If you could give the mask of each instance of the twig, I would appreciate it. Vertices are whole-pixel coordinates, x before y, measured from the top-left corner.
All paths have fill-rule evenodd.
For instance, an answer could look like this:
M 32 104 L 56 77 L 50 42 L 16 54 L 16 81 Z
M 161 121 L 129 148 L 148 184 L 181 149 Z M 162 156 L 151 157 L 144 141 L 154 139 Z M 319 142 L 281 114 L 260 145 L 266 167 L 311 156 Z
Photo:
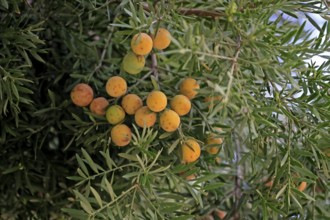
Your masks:
M 130 86 L 129 91 L 128 89 L 129 92 L 135 87 L 138 85 L 152 74 L 152 71 L 150 71 L 146 74 L 135 83 L 134 85 Z
M 179 14 L 186 15 L 194 15 L 202 17 L 210 17 L 214 18 L 223 17 L 227 15 L 224 12 L 212 11 L 200 9 L 190 8 L 179 8 L 176 10 Z M 148 11 L 149 12 L 151 11 L 147 3 L 144 3 L 143 6 L 144 10 Z M 153 4 L 155 8 L 156 7 L 156 3 L 160 2 L 158 1 L 157 1 Z
M 91 74 L 89 75 L 88 82 L 96 72 L 99 71 L 103 64 L 106 54 L 108 48 L 111 41 L 112 36 L 115 26 L 112 26 L 110 30 L 104 46 L 102 51 L 100 59 L 98 63 Z M 115 20 L 117 16 L 115 16 L 114 19 Z
M 151 71 L 157 81 L 158 81 L 158 76 L 159 76 L 157 68 L 157 58 L 155 53 L 151 53 L 151 60 L 152 62 L 151 67 Z
M 209 17 L 216 18 L 225 16 L 225 13 L 221 12 L 213 11 L 209 11 L 200 9 L 182 8 L 177 9 L 178 13 L 185 15 L 194 15 L 202 17 Z
M 239 163 L 241 159 L 241 141 L 239 141 L 237 136 L 234 134 L 233 133 L 233 137 L 235 140 L 236 162 L 236 169 L 235 186 L 234 194 L 235 196 L 235 209 L 233 215 L 233 219 L 236 220 L 240 219 L 240 215 L 238 209 L 239 205 L 239 201 L 242 196 L 241 188 L 243 176 L 242 166 Z
M 232 61 L 232 65 L 230 71 L 228 73 L 229 80 L 225 97 L 223 101 L 226 104 L 228 102 L 231 90 L 234 77 L 234 74 L 237 70 L 237 63 L 238 57 L 240 53 L 240 41 L 241 43 L 240 37 L 238 42 L 237 49 L 235 56 Z

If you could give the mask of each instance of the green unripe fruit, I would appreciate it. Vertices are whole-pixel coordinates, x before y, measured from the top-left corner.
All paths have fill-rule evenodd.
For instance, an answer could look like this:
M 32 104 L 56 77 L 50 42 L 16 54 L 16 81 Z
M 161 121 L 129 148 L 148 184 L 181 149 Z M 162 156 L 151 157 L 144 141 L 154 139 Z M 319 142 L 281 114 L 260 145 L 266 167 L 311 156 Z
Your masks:
M 123 59 L 122 65 L 124 70 L 125 71 L 130 74 L 136 74 L 140 73 L 145 65 L 145 60 L 144 56 L 137 55 L 132 52 L 128 52 Z
M 108 108 L 106 112 L 106 117 L 109 123 L 113 125 L 117 124 L 123 121 L 125 117 L 125 112 L 121 106 L 117 105 L 113 105 Z

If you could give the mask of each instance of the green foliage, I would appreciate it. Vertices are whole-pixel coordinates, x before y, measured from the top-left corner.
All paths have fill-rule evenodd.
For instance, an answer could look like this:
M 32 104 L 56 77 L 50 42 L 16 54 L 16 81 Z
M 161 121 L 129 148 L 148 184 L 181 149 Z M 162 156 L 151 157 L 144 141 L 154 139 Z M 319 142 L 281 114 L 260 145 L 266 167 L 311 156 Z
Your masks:
M 0 0 L 0 180 L 0 219 L 204 219 L 220 210 L 227 211 L 227 218 L 268 219 L 326 219 L 330 217 L 329 200 L 329 156 L 325 155 L 329 148 L 330 116 L 330 64 L 329 60 L 318 65 L 308 60 L 317 55 L 330 59 L 323 52 L 330 52 L 330 24 L 327 20 L 322 26 L 308 13 L 313 12 L 327 18 L 329 12 L 325 1 L 259 1 L 212 1 L 105 1 L 34 1 Z M 74 107 L 70 100 L 70 90 L 79 82 L 90 83 L 97 96 L 108 97 L 105 91 L 106 80 L 112 75 L 120 75 L 127 80 L 130 92 L 146 98 L 147 92 L 159 87 L 169 98 L 179 93 L 178 84 L 182 78 L 189 76 L 198 80 L 201 88 L 197 97 L 193 100 L 190 114 L 181 118 L 181 126 L 177 132 L 167 133 L 160 129 L 158 124 L 152 128 L 142 129 L 132 125 L 133 137 L 130 145 L 122 148 L 114 147 L 109 136 L 111 128 L 104 117 L 96 117 L 86 108 Z M 130 49 L 131 36 L 139 32 L 153 33 L 159 27 L 166 27 L 172 34 L 172 44 L 164 51 L 153 51 L 157 65 L 150 55 L 146 57 L 146 66 L 141 74 L 129 75 L 121 69 L 122 58 Z M 180 160 L 180 146 L 186 138 L 195 138 L 202 145 L 202 155 L 196 163 L 182 164 Z M 219 155 L 209 155 L 206 151 L 206 135 L 221 126 L 224 141 Z M 308 22 L 321 32 L 317 37 L 311 39 L 311 32 L 304 30 Z M 222 96 L 222 102 L 205 103 L 205 97 Z M 300 25 L 286 18 L 304 17 L 306 21 Z M 301 192 L 297 188 L 301 181 L 307 182 L 307 189 Z M 133 118 L 128 116 L 125 122 L 131 126 Z M 270 188 L 264 184 L 271 180 L 273 184 Z M 110 99 L 111 104 L 121 102 L 116 99 Z M 186 180 L 191 175 L 197 176 L 194 180 Z

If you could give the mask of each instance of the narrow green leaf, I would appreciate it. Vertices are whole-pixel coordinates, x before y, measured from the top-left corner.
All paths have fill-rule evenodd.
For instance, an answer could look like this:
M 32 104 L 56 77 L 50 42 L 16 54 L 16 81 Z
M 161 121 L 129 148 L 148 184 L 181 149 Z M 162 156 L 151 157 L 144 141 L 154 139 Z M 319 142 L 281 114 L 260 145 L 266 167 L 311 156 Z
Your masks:
M 100 207 L 103 207 L 102 200 L 98 192 L 91 186 L 90 188 L 92 193 L 94 196 L 97 202 Z
M 80 156 L 77 154 L 76 153 L 76 158 L 79 165 L 79 166 L 86 175 L 89 176 L 89 174 L 88 170 Z
M 283 194 L 288 185 L 289 184 L 285 184 L 278 192 L 275 197 L 277 199 Z
M 92 169 L 94 172 L 99 173 L 99 172 L 96 165 L 90 156 L 87 152 L 87 151 L 82 148 L 83 149 L 81 149 L 85 159 L 86 159 L 88 164 Z

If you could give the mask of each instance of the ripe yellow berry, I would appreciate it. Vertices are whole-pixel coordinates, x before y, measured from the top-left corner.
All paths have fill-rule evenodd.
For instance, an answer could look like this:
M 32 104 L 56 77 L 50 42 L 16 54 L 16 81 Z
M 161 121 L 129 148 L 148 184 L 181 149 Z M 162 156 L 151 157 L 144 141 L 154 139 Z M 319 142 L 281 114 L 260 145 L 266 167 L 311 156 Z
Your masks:
M 205 102 L 209 104 L 208 107 L 209 109 L 213 109 L 214 106 L 221 102 L 222 98 L 222 96 L 209 96 L 211 97 L 206 97 L 204 100 Z
M 307 188 L 307 182 L 304 181 L 300 183 L 298 187 L 298 189 L 301 193 L 303 191 Z
M 170 45 L 171 41 L 171 35 L 169 31 L 167 29 L 163 28 L 159 28 L 157 32 L 153 38 L 153 48 L 161 50 L 165 49 Z
M 126 80 L 119 76 L 114 76 L 110 78 L 109 78 L 106 84 L 106 91 L 111 97 L 115 97 L 115 98 L 119 97 L 123 95 L 127 92 L 127 85 Z
M 155 112 L 159 112 L 165 109 L 167 105 L 167 98 L 165 94 L 163 92 L 159 91 L 153 91 L 149 93 L 146 102 L 149 109 Z
M 189 99 L 186 96 L 182 95 L 176 95 L 171 101 L 170 103 L 171 109 L 175 111 L 179 116 L 183 116 L 189 113 L 189 112 L 191 108 L 191 103 Z
M 220 146 L 223 142 L 223 138 L 219 137 L 218 136 L 220 135 L 213 133 L 211 133 L 208 137 L 206 142 L 208 146 L 206 147 L 206 151 L 211 154 L 217 154 L 219 152 L 220 148 Z M 216 129 L 219 133 L 223 130 L 220 128 L 216 128 Z
M 134 115 L 138 109 L 142 107 L 143 105 L 142 99 L 138 96 L 135 94 L 128 94 L 124 96 L 122 100 L 121 105 L 125 111 L 128 115 Z
M 154 125 L 156 121 L 157 117 L 156 113 L 150 110 L 147 106 L 143 106 L 136 111 L 135 116 L 135 121 L 138 126 L 144 128 L 142 127 L 146 127 L 148 128 Z
M 113 125 L 117 124 L 123 121 L 125 117 L 125 112 L 122 108 L 121 106 L 117 105 L 111 105 L 106 111 L 106 117 L 109 123 Z
M 87 106 L 92 102 L 94 93 L 93 94 L 93 90 L 88 84 L 82 83 L 78 84 L 72 89 L 70 96 L 72 101 L 76 106 L 83 107 Z
M 198 83 L 195 79 L 191 78 L 187 78 L 183 80 L 180 85 L 180 93 L 184 95 L 190 99 L 193 99 L 197 94 L 200 87 Z
M 160 119 L 160 127 L 164 130 L 168 132 L 172 132 L 178 129 L 178 128 L 180 124 L 180 118 L 178 114 L 175 111 L 167 109 L 161 114 Z
M 122 147 L 127 145 L 130 143 L 132 136 L 132 134 L 130 129 L 127 125 L 121 124 L 117 124 L 119 125 L 115 125 L 111 130 L 111 141 L 117 146 Z
M 109 104 L 108 100 L 103 97 L 99 97 L 94 99 L 93 100 L 90 105 L 89 108 L 90 106 L 90 111 L 95 114 L 100 116 L 104 116 L 106 112 L 106 108 L 107 108 Z
M 153 42 L 151 38 L 148 34 L 144 33 L 141 33 L 134 35 L 131 41 L 131 48 L 135 54 L 140 55 L 145 55 L 149 54 L 152 49 L 153 45 Z
M 137 55 L 132 52 L 129 52 L 124 56 L 122 64 L 123 66 L 124 71 L 125 71 L 130 74 L 136 74 L 140 73 L 143 69 L 145 65 L 145 60 L 144 56 Z
M 192 139 L 187 139 L 181 147 L 182 155 L 182 162 L 185 163 L 191 163 L 196 161 L 200 156 L 201 150 L 200 146 L 196 140 Z

